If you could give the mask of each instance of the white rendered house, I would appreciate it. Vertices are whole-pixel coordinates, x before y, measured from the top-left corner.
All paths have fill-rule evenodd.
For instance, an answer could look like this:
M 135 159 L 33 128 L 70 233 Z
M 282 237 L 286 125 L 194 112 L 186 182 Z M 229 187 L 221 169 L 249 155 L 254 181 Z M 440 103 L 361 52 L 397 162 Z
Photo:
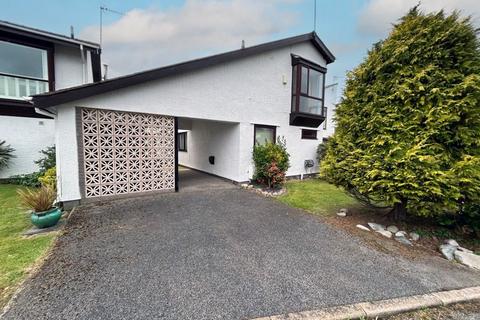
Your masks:
M 24 98 L 29 96 L 101 80 L 100 57 L 100 45 L 7 22 L 0 21 L 0 140 L 4 140 L 15 149 L 14 158 L 8 168 L 2 169 L 0 173 L 0 179 L 9 177 L 13 175 L 29 173 L 39 170 L 33 162 L 41 157 L 39 151 L 55 144 L 55 129 L 53 115 L 43 112 L 37 114 L 33 105 Z
M 317 173 L 316 148 L 323 138 L 332 133 L 331 122 L 335 97 L 326 97 L 326 92 L 334 94 L 336 86 L 325 87 L 326 66 L 336 59 L 314 32 L 208 57 L 99 82 L 33 96 L 34 107 L 55 114 L 56 132 L 58 189 L 60 201 L 67 202 L 138 194 L 157 191 L 176 190 L 183 184 L 178 179 L 178 164 L 219 176 L 235 182 L 245 182 L 253 177 L 252 151 L 254 144 L 268 139 L 272 141 L 281 136 L 285 137 L 288 151 L 291 156 L 291 167 L 287 173 L 288 177 Z M 307 160 L 313 160 L 314 167 L 306 167 Z

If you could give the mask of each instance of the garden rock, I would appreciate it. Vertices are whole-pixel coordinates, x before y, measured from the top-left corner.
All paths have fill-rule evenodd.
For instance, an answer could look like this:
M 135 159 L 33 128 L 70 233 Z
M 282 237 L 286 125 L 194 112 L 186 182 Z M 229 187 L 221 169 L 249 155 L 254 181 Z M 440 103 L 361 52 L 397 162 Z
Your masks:
M 376 231 L 376 232 L 388 238 L 391 238 L 392 237 L 392 233 L 390 231 L 386 230 L 380 230 Z
M 395 233 L 395 237 L 406 237 L 407 233 L 404 231 L 399 231 Z
M 370 229 L 365 226 L 358 224 L 357 223 L 356 227 L 362 230 L 366 231 L 370 231 Z
M 463 252 L 472 253 L 473 253 L 473 251 L 462 247 L 458 247 L 457 250 L 459 250 Z
M 459 247 L 459 245 L 457 241 L 453 239 L 447 239 L 449 240 L 445 240 L 445 244 L 447 244 L 457 248 Z
M 465 252 L 458 250 L 454 251 L 454 256 L 457 261 L 467 266 L 475 269 L 480 270 L 480 256 L 473 253 Z
M 394 225 L 390 226 L 388 226 L 387 229 L 389 231 L 393 234 L 395 234 L 399 231 L 398 227 L 397 227 Z
M 384 226 L 380 224 L 369 222 L 368 225 L 372 230 L 376 231 L 385 230 L 385 226 Z
M 444 245 L 440 245 L 439 249 L 440 251 L 444 256 L 446 258 L 449 260 L 453 260 L 455 251 L 457 251 L 457 247 L 450 244 L 442 244 Z
M 342 212 L 346 214 L 348 213 L 348 209 L 344 208 L 343 208 L 338 211 L 341 212 Z
M 337 216 L 342 217 L 346 217 L 347 213 L 346 215 L 346 212 L 339 211 L 341 212 L 337 212 Z
M 412 242 L 409 240 L 404 236 L 395 236 L 395 240 L 405 245 L 413 246 Z
M 409 235 L 411 240 L 416 241 L 418 241 L 420 239 L 420 235 L 418 233 L 414 232 L 410 232 Z

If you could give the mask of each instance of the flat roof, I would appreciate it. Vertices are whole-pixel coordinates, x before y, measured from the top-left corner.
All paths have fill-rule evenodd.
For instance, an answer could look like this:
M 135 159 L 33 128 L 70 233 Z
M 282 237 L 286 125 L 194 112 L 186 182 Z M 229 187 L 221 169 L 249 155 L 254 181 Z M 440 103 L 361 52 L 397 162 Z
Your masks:
M 127 75 L 102 81 L 59 90 L 32 96 L 32 101 L 35 107 L 48 107 L 57 105 L 124 88 L 142 83 L 208 67 L 221 63 L 232 61 L 241 58 L 251 56 L 276 49 L 304 42 L 311 42 L 324 58 L 327 64 L 335 61 L 335 57 L 320 39 L 315 32 L 305 34 L 283 39 L 257 45 L 189 61 Z
M 38 29 L 6 21 L 0 20 L 0 31 L 3 31 L 33 38 L 40 40 L 48 41 L 62 44 L 78 46 L 82 45 L 88 48 L 93 49 L 100 49 L 100 45 L 96 43 L 75 38 L 71 38 L 71 37 Z

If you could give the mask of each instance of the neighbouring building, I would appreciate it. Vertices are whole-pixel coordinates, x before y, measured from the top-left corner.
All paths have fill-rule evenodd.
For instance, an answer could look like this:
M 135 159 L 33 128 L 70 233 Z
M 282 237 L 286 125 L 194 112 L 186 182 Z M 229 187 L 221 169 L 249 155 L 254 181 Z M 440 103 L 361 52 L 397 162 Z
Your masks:
M 171 190 L 181 188 L 177 163 L 237 182 L 249 181 L 253 174 L 252 151 L 255 143 L 274 141 L 280 136 L 284 136 L 291 159 L 291 167 L 286 174 L 290 176 L 300 176 L 318 172 L 316 149 L 321 140 L 333 132 L 332 117 L 336 100 L 334 96 L 336 85 L 325 86 L 326 67 L 336 59 L 314 32 L 255 46 L 94 83 L 33 96 L 34 108 L 55 114 L 58 184 L 60 201 L 74 203 L 85 200 Z
M 34 105 L 25 98 L 33 95 L 101 80 L 100 53 L 100 48 L 97 44 L 3 21 L 0 21 L 0 140 L 4 140 L 15 149 L 15 157 L 9 167 L 0 171 L 0 178 L 6 178 L 13 175 L 29 173 L 39 170 L 33 162 L 41 157 L 39 151 L 55 144 L 55 122 L 52 114 L 40 111 L 36 113 Z

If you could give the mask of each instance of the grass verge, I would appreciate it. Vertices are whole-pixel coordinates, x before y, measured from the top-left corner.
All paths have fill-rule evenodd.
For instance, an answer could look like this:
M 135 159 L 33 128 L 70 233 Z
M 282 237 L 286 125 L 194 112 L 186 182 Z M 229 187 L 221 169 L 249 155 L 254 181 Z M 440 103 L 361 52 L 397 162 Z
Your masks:
M 278 198 L 280 201 L 290 206 L 303 209 L 312 213 L 323 215 L 331 215 L 336 213 L 339 209 L 344 208 L 360 207 L 360 203 L 340 189 L 324 181 L 317 179 L 311 179 L 302 181 L 296 180 L 286 182 L 287 193 Z
M 21 186 L 13 185 L 4 185 L 0 184 L 0 309 L 6 304 L 18 285 L 24 278 L 35 261 L 43 255 L 52 244 L 55 234 L 47 234 L 30 237 L 23 237 L 22 233 L 31 227 L 28 214 L 25 209 L 20 208 L 16 190 Z

